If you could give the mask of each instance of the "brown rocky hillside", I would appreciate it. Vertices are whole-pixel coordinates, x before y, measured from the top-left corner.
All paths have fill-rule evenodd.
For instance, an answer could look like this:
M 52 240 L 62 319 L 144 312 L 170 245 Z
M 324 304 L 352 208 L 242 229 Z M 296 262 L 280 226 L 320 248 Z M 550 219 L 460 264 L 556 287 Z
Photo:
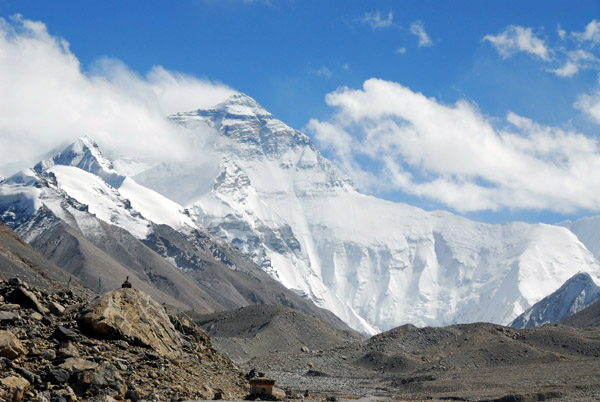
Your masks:
M 238 367 L 228 358 L 215 351 L 206 333 L 184 320 L 168 316 L 162 306 L 137 289 L 118 289 L 92 300 L 68 290 L 49 291 L 33 288 L 17 278 L 8 281 L 0 280 L 0 400 L 76 401 L 104 395 L 118 399 L 145 400 L 240 399 L 247 395 L 247 381 Z

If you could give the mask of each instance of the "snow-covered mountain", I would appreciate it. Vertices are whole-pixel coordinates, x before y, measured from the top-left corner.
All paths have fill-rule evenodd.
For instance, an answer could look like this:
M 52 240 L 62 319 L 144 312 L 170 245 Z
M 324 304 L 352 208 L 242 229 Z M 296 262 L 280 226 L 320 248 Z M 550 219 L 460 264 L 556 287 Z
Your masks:
M 478 223 L 443 211 L 428 212 L 405 204 L 389 202 L 358 193 L 351 180 L 322 155 L 307 136 L 283 124 L 249 97 L 239 93 L 216 107 L 173 115 L 170 120 L 186 128 L 190 144 L 198 144 L 198 161 L 157 163 L 121 157 L 112 161 L 104 157 L 92 139 L 85 137 L 55 156 L 0 182 L 0 219 L 49 254 L 56 255 L 64 231 L 50 236 L 49 227 L 63 221 L 76 231 L 72 245 L 88 241 L 101 249 L 93 255 L 118 259 L 114 273 L 131 262 L 147 283 L 161 284 L 170 297 L 187 294 L 188 304 L 197 288 L 207 306 L 243 305 L 254 300 L 299 305 L 313 312 L 298 294 L 335 313 L 353 328 L 369 333 L 390 329 L 401 324 L 434 325 L 482 321 L 506 324 L 581 271 L 598 280 L 600 267 L 594 257 L 569 229 L 552 225 L 517 223 L 495 224 Z M 129 249 L 138 249 L 143 242 L 153 255 L 129 255 Z M 162 268 L 161 274 L 146 271 L 145 264 L 153 260 Z M 117 168 L 133 169 L 142 172 L 131 178 Z M 178 274 L 157 261 L 158 257 L 180 270 Z M 241 256 L 240 251 L 259 265 L 250 264 Z M 288 292 L 263 271 L 296 293 Z M 190 282 L 179 290 L 177 280 Z M 126 247 L 118 246 L 127 235 Z M 82 251 L 71 247 L 71 254 Z
M 389 202 L 359 193 L 348 178 L 320 153 L 308 137 L 279 121 L 249 97 L 239 94 L 212 108 L 173 115 L 171 120 L 188 128 L 191 137 L 217 132 L 212 151 L 220 157 L 220 165 L 203 172 L 213 175 L 213 186 L 198 185 L 193 178 L 202 176 L 173 166 L 158 166 L 134 177 L 137 181 L 184 205 L 191 218 L 237 247 L 283 284 L 332 311 L 356 329 L 372 333 L 406 323 L 421 325 L 443 325 L 461 322 L 486 321 L 507 324 L 536 302 L 557 289 L 577 272 L 587 272 L 596 279 L 600 273 L 600 268 L 592 255 L 571 231 L 557 226 L 521 223 L 489 224 L 475 222 L 441 211 L 428 212 L 405 204 Z M 180 180 L 185 171 L 190 179 Z
M 596 258 L 598 260 L 600 260 L 600 216 L 593 216 L 589 217 L 584 217 L 573 222 L 569 221 L 565 221 L 558 224 L 560 226 L 566 227 L 573 232 L 586 247 Z
M 111 161 L 104 157 L 95 142 L 84 136 L 56 155 L 39 163 L 33 168 L 19 172 L 0 183 L 0 219 L 56 264 L 77 276 L 90 288 L 101 291 L 117 287 L 129 275 L 133 284 L 159 301 L 182 307 L 196 307 L 210 311 L 235 308 L 257 303 L 282 304 L 324 319 L 341 329 L 347 328 L 339 319 L 292 292 L 270 277 L 255 264 L 236 249 L 197 226 L 180 205 L 116 172 Z
M 540 326 L 544 324 L 558 322 L 582 310 L 600 299 L 600 288 L 587 273 L 578 273 L 568 280 L 556 291 L 536 303 L 513 321 L 510 326 L 517 328 L 530 328 Z

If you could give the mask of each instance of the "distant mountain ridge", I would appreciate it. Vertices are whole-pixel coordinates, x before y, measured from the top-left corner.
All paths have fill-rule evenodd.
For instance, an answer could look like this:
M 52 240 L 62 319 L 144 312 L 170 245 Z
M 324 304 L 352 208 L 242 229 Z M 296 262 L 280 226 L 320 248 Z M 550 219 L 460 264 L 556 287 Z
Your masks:
M 582 310 L 600 299 L 600 287 L 594 281 L 588 273 L 578 273 L 568 280 L 557 290 L 535 304 L 514 320 L 510 325 L 515 328 L 528 328 L 537 327 L 547 323 L 553 323 L 558 322 Z

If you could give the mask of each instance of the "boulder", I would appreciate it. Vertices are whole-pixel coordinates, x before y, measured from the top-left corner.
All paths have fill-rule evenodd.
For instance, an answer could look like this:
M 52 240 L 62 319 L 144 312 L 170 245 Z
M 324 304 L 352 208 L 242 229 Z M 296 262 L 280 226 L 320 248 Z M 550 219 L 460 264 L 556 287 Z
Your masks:
M 83 312 L 78 320 L 81 330 L 90 336 L 103 339 L 122 339 L 132 344 L 147 347 L 164 356 L 174 359 L 181 355 L 182 340 L 172 324 L 164 309 L 147 295 L 139 290 L 130 288 L 121 288 L 106 294 L 92 302 Z
M 0 322 L 11 322 L 16 320 L 20 318 L 19 314 L 18 314 L 14 312 L 4 311 L 0 311 Z
M 37 298 L 32 292 L 21 287 L 18 287 L 11 292 L 7 297 L 8 302 L 17 304 L 23 308 L 31 308 L 43 314 L 49 313 L 47 309 L 41 305 Z
M 23 285 L 23 281 L 19 278 L 15 277 L 13 277 L 8 280 L 9 285 L 14 286 L 19 286 Z
M 17 337 L 12 333 L 8 331 L 4 330 L 0 330 L 0 356 L 3 356 L 12 359 L 16 358 L 25 354 L 26 352 L 23 346 Z
M 66 387 L 62 388 L 53 389 L 51 393 L 51 401 L 61 401 L 63 400 L 67 402 L 75 402 L 78 400 L 76 395 L 73 390 L 70 386 L 64 386 Z
M 76 346 L 71 342 L 66 342 L 62 344 L 58 348 L 57 352 L 57 356 L 61 358 L 68 358 L 79 357 L 79 352 Z
M 86 399 L 87 402 L 116 402 L 118 401 L 114 398 L 108 395 L 100 395 L 90 398 Z
M 51 312 L 56 315 L 59 316 L 63 315 L 65 311 L 65 307 L 64 307 L 60 304 L 57 302 L 53 301 L 49 303 L 49 307 L 50 311 Z
M 59 367 L 68 371 L 73 372 L 89 370 L 94 370 L 99 367 L 99 364 L 95 362 L 79 358 L 67 358 L 63 363 L 59 365 Z
M 45 380 L 46 381 L 56 385 L 68 383 L 70 377 L 70 373 L 67 370 L 59 368 L 60 369 L 51 369 L 49 368 L 46 373 Z
M 21 308 L 21 306 L 17 304 L 11 303 L 5 303 L 1 305 L 0 306 L 0 311 L 19 311 Z
M 56 353 L 56 351 L 52 349 L 48 349 L 42 353 L 42 357 L 47 360 L 52 361 L 57 358 Z
M 26 393 L 29 387 L 30 383 L 22 377 L 10 376 L 0 380 L 2 387 L 6 390 L 7 396 L 11 401 L 19 401 L 23 400 Z
M 113 365 L 109 363 L 105 363 L 95 369 L 91 370 L 87 370 L 76 373 L 74 381 L 72 381 L 72 386 L 78 395 L 96 395 L 101 392 L 122 399 L 127 391 L 126 385 L 117 368 Z
M 33 312 L 30 316 L 30 318 L 36 321 L 41 322 L 43 318 L 43 317 L 40 313 L 36 312 Z
M 39 381 L 39 376 L 36 375 L 30 371 L 24 368 L 20 367 L 14 367 L 14 370 L 22 377 L 27 380 L 30 384 L 34 384 L 38 379 Z
M 62 342 L 67 341 L 71 341 L 75 342 L 81 339 L 81 335 L 75 332 L 60 325 L 58 326 L 57 326 L 51 337 L 57 340 Z
M 286 399 L 286 394 L 285 390 L 282 389 L 274 386 L 272 391 L 272 395 L 274 399 L 278 400 L 282 400 Z

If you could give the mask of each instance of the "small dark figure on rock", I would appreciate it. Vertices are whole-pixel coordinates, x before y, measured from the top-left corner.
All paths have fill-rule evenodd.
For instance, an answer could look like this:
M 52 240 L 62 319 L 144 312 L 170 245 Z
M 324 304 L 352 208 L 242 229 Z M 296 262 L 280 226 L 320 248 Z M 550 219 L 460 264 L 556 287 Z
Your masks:
M 125 281 L 122 283 L 121 288 L 132 288 L 132 284 L 130 283 L 128 279 L 129 279 L 129 276 L 127 276 Z

